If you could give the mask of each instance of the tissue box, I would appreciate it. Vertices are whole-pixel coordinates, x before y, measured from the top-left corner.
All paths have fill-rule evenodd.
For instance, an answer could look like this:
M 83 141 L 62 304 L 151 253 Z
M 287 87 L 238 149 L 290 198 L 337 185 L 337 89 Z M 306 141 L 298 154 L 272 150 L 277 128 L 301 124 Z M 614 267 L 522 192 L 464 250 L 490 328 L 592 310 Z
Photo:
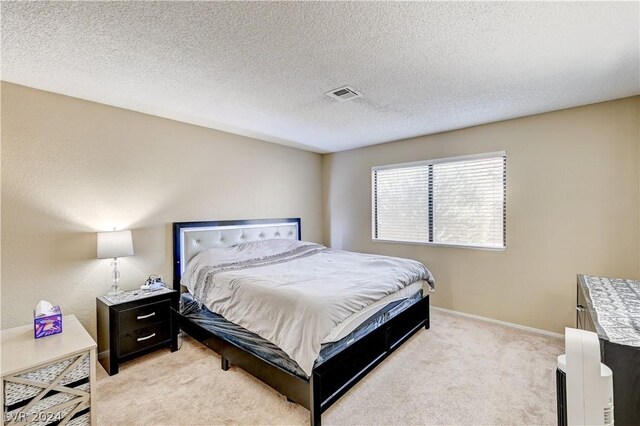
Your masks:
M 53 313 L 49 315 L 44 315 L 36 316 L 36 312 L 34 310 L 34 336 L 36 339 L 47 336 L 60 333 L 62 332 L 62 314 L 59 306 L 53 306 Z

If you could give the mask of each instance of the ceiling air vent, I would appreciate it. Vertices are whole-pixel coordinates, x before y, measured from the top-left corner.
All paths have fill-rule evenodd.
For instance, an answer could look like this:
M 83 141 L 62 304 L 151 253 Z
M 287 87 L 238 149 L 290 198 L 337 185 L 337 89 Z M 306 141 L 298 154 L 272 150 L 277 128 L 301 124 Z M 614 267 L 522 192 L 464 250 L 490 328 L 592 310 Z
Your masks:
M 343 86 L 345 87 L 338 88 L 326 93 L 326 95 L 332 98 L 342 101 L 353 99 L 363 95 L 357 91 L 353 88 L 349 86 Z

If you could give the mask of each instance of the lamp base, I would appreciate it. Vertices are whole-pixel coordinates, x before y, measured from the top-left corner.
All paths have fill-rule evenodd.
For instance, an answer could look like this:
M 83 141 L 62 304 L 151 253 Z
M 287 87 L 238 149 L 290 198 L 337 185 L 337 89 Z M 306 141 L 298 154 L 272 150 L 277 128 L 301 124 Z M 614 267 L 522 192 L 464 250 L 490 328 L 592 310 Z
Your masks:
M 119 263 L 118 258 L 114 258 L 112 263 L 111 264 L 113 268 L 113 273 L 112 277 L 113 283 L 111 286 L 111 291 L 107 294 L 111 296 L 120 294 L 124 291 L 121 291 L 119 287 L 120 273 L 118 267 L 119 267 Z
M 111 287 L 111 291 L 107 294 L 110 296 L 117 295 L 123 293 L 122 289 L 121 291 L 120 289 L 118 280 L 114 279 L 114 282 Z M 114 278 L 119 278 L 119 272 L 117 277 L 115 273 L 114 275 Z

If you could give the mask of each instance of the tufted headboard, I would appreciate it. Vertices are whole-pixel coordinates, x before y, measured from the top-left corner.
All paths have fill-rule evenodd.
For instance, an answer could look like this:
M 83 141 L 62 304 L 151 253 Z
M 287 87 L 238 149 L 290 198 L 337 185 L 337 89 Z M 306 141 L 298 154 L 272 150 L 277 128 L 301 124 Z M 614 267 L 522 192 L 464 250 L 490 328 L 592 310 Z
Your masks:
M 221 247 L 230 247 L 241 243 L 269 239 L 301 239 L 301 225 L 300 218 L 288 218 L 284 219 L 266 219 L 221 221 L 179 222 L 173 223 L 174 289 L 180 291 L 180 279 L 189 261 L 197 254 L 206 249 Z

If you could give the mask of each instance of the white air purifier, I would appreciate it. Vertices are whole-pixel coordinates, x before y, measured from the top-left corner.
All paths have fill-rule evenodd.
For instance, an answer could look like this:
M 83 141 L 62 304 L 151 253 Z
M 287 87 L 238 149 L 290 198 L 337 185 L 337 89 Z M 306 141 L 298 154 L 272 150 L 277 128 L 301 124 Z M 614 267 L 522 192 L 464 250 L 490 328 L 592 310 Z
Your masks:
M 558 396 L 558 425 L 604 425 L 609 426 L 614 424 L 613 407 L 613 384 L 612 371 L 605 365 L 601 363 L 599 339 L 596 333 L 570 328 L 565 328 L 565 354 L 558 357 L 557 386 Z

